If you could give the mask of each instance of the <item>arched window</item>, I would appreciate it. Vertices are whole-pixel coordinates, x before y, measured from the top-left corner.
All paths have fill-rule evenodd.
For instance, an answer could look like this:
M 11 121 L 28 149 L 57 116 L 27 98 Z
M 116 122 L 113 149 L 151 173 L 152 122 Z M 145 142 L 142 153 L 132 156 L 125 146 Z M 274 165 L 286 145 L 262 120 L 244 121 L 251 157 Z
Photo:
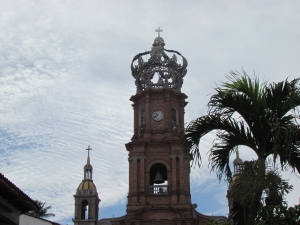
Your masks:
M 171 127 L 172 131 L 177 131 L 178 129 L 177 117 L 177 113 L 176 109 L 172 108 L 171 109 Z
M 87 200 L 83 200 L 85 201 L 82 201 L 81 208 L 81 219 L 88 219 L 89 217 L 89 204 Z
M 140 131 L 141 133 L 145 131 L 145 127 L 146 123 L 145 118 L 145 112 L 144 108 L 141 112 L 140 117 Z
M 166 166 L 160 163 L 155 163 L 157 164 L 152 165 L 150 169 L 150 179 L 149 194 L 151 195 L 164 194 L 168 194 L 168 183 L 167 170 Z
M 240 174 L 244 166 L 244 164 L 242 163 L 236 163 L 234 166 L 234 175 Z
M 92 171 L 93 169 L 91 165 L 89 164 L 87 164 L 84 168 L 84 179 L 88 179 L 92 180 Z
M 85 173 L 86 171 L 85 178 L 86 179 L 92 179 L 92 174 L 91 169 L 86 169 Z

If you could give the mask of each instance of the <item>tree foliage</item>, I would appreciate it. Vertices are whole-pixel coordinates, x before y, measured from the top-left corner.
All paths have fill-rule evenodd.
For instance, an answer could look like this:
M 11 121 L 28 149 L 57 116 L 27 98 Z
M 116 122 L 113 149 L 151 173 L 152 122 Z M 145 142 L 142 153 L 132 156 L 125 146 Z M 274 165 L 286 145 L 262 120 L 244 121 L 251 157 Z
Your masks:
M 56 214 L 50 213 L 48 213 L 48 210 L 52 208 L 52 206 L 46 206 L 46 202 L 43 202 L 39 200 L 35 200 L 36 206 L 37 204 L 37 209 L 35 210 L 29 211 L 27 214 L 34 217 L 39 218 L 43 218 L 54 217 L 55 215 Z
M 209 160 L 212 170 L 216 171 L 220 180 L 224 174 L 229 182 L 232 177 L 229 161 L 230 155 L 240 146 L 245 146 L 253 150 L 257 156 L 257 162 L 261 169 L 263 177 L 265 174 L 265 162 L 268 157 L 271 157 L 274 163 L 278 160 L 282 169 L 289 167 L 300 172 L 300 132 L 297 120 L 299 116 L 300 96 L 299 79 L 287 80 L 281 82 L 268 84 L 267 82 L 260 83 L 258 78 L 252 79 L 243 71 L 242 74 L 231 71 L 229 76 L 227 76 L 228 80 L 215 88 L 215 93 L 210 99 L 208 105 L 209 109 L 208 114 L 200 117 L 189 123 L 181 139 L 182 146 L 185 153 L 193 157 L 193 162 L 201 163 L 201 158 L 199 144 L 202 137 L 211 132 L 215 132 L 216 138 L 211 148 Z M 263 189 L 258 189 L 253 195 L 253 200 L 249 215 L 248 224 L 253 224 L 258 211 L 261 197 L 263 193 Z
M 231 198 L 242 205 L 250 206 L 253 202 L 254 194 L 263 189 L 263 197 L 267 197 L 272 198 L 272 201 L 280 204 L 284 196 L 290 192 L 294 188 L 289 183 L 281 178 L 279 171 L 272 167 L 273 166 L 268 166 L 265 173 L 260 172 L 261 168 L 258 165 L 257 161 L 246 161 L 243 168 L 239 174 L 235 178 L 232 182 L 228 191 L 228 198 Z
M 207 222 L 206 225 L 232 225 L 232 223 L 230 221 L 219 223 L 218 222 L 214 220 L 211 220 Z
M 252 205 L 254 196 L 258 191 L 263 190 L 263 194 L 260 203 L 260 211 L 264 204 L 273 205 L 282 205 L 283 201 L 285 195 L 289 193 L 293 188 L 288 182 L 282 179 L 277 168 L 275 168 L 272 166 L 267 166 L 265 175 L 260 171 L 261 169 L 256 161 L 252 161 L 248 162 L 246 161 L 240 173 L 235 176 L 232 181 L 228 191 L 227 196 L 231 203 L 230 217 L 232 220 L 234 225 L 239 225 L 246 224 L 247 220 L 249 216 L 249 209 Z M 271 216 L 271 210 L 268 215 Z
M 272 206 L 261 205 L 258 214 L 256 218 L 255 225 L 265 225 L 274 224 L 274 222 L 276 222 L 281 225 L 300 225 L 300 205 L 296 205 L 293 207 L 288 207 L 285 201 L 282 205 Z M 270 215 L 270 213 L 273 213 L 273 216 Z

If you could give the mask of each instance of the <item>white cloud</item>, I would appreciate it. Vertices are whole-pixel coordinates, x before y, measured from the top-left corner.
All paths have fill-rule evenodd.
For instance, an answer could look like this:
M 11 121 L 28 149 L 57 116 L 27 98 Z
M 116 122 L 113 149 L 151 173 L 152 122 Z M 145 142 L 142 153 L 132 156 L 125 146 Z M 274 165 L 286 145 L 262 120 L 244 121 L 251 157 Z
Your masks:
M 189 97 L 185 118 L 187 122 L 207 112 L 206 104 L 216 82 L 223 80 L 227 71 L 244 68 L 251 76 L 253 70 L 266 80 L 277 81 L 290 77 L 298 77 L 299 65 L 298 61 L 300 48 L 298 23 L 299 19 L 299 3 L 291 1 L 253 2 L 219 1 L 212 3 L 208 1 L 150 1 L 146 2 L 134 1 L 37 1 L 2 1 L 0 13 L 0 94 L 1 172 L 34 199 L 39 199 L 48 203 L 56 214 L 55 221 L 66 221 L 73 216 L 73 195 L 83 176 L 83 168 L 86 158 L 85 148 L 89 145 L 93 148 L 91 159 L 94 169 L 94 180 L 101 198 L 100 208 L 126 202 L 128 186 L 128 171 L 127 154 L 124 144 L 130 141 L 133 129 L 133 113 L 129 97 L 135 94 L 135 87 L 129 66 L 134 55 L 150 49 L 155 36 L 154 29 L 160 26 L 163 30 L 162 35 L 166 43 L 166 48 L 180 51 L 187 59 L 189 63 L 187 76 L 184 80 L 183 90 Z M 215 198 L 220 199 L 218 212 L 223 214 L 227 209 L 224 199 L 219 197 L 226 193 L 226 183 L 218 184 L 215 174 L 209 172 L 206 153 L 210 147 L 212 139 L 208 138 L 203 141 L 203 168 L 191 172 L 192 190 L 202 187 L 196 194 L 210 190 L 220 190 Z M 298 189 L 299 181 L 297 177 L 291 176 L 291 183 Z M 297 195 L 295 190 L 288 201 L 293 202 Z M 241 152 L 241 157 L 245 159 L 254 156 Z

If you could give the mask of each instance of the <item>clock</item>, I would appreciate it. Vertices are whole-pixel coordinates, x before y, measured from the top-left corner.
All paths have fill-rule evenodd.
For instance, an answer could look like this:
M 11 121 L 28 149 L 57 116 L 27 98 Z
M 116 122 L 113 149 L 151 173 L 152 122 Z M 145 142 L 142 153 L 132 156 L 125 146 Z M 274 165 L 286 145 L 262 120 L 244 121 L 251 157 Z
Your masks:
M 164 115 L 163 111 L 162 111 L 158 109 L 157 109 L 153 111 L 152 114 L 152 119 L 155 121 L 161 121 L 163 119 Z

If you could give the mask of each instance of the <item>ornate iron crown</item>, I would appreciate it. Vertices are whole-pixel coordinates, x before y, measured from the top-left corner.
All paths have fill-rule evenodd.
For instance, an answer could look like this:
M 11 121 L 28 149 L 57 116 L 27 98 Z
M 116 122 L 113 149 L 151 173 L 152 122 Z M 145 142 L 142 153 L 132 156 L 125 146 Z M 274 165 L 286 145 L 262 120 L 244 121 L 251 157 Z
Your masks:
M 151 51 L 144 52 L 139 54 L 134 57 L 131 64 L 132 76 L 136 79 L 135 83 L 137 88 L 137 93 L 139 93 L 146 89 L 163 89 L 161 88 L 171 89 L 177 92 L 181 92 L 181 88 L 183 83 L 183 78 L 187 72 L 187 60 L 179 52 L 171 50 L 167 50 L 163 47 L 165 46 L 164 39 L 160 37 L 156 37 L 152 46 Z M 178 56 L 182 58 L 182 65 L 176 62 Z M 149 60 L 144 62 L 143 56 L 148 56 Z M 157 76 L 157 82 L 153 82 L 152 79 Z M 170 57 L 165 53 L 172 53 L 174 54 Z

